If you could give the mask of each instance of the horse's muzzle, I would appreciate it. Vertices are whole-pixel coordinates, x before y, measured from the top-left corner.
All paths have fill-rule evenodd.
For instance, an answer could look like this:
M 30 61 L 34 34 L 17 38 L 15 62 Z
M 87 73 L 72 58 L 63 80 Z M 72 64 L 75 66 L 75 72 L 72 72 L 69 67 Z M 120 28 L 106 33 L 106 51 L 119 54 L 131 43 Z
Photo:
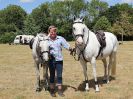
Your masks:
M 47 65 L 48 65 L 48 61 L 42 61 L 42 64 Z
M 82 46 L 83 44 L 83 42 L 80 42 L 76 41 L 76 45 Z

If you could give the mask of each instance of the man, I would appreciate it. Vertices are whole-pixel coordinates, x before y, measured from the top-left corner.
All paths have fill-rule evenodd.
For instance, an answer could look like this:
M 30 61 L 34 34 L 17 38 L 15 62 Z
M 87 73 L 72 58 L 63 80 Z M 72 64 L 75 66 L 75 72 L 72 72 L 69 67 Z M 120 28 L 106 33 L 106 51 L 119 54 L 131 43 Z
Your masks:
M 56 97 L 55 92 L 55 73 L 58 73 L 56 74 L 57 76 L 57 84 L 58 92 L 59 96 L 63 96 L 62 97 L 64 96 L 62 89 L 62 79 L 63 63 L 62 48 L 63 47 L 68 50 L 71 51 L 73 50 L 71 49 L 69 44 L 67 42 L 63 37 L 57 35 L 57 28 L 54 26 L 50 26 L 48 29 L 49 37 L 50 51 L 50 55 L 51 57 L 49 62 L 50 78 L 50 92 L 51 96 Z

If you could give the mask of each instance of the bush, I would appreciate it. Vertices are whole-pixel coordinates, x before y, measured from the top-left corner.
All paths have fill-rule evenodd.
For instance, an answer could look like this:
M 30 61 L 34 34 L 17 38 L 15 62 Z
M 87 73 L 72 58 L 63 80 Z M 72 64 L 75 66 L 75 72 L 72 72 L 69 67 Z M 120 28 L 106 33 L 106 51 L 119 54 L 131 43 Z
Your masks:
M 5 33 L 0 36 L 0 43 L 12 43 L 15 37 L 16 36 L 14 32 L 8 32 L 10 33 Z

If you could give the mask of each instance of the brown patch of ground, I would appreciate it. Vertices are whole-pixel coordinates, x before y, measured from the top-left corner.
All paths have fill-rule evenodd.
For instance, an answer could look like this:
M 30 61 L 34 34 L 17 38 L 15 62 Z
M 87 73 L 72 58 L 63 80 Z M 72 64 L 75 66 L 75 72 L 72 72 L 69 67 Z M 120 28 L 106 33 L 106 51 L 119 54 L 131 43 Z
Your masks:
M 132 92 L 133 94 L 133 41 L 129 41 L 131 42 L 124 42 L 124 44 L 123 45 L 119 45 L 117 57 L 117 73 L 116 80 L 112 79 L 109 84 L 105 84 L 102 82 L 103 72 L 103 66 L 101 61 L 97 61 L 97 72 L 100 85 L 100 91 L 99 93 L 95 93 L 94 86 L 94 81 L 92 73 L 92 67 L 88 62 L 88 73 L 90 85 L 90 91 L 85 93 L 84 89 L 85 83 L 83 82 L 84 80 L 84 76 L 82 70 L 82 68 L 79 62 L 75 61 L 73 57 L 69 55 L 69 52 L 63 49 L 64 61 L 63 82 L 64 86 L 63 85 L 65 95 L 64 99 L 132 99 L 133 97 Z M 13 45 L 1 44 L 0 47 L 0 99 L 48 99 L 52 98 L 49 94 L 49 92 L 47 91 L 42 90 L 41 92 L 37 93 L 35 91 L 35 84 L 36 80 L 34 64 L 33 61 L 30 48 L 26 45 Z M 60 99 L 60 98 L 57 94 L 57 98 L 58 98 Z

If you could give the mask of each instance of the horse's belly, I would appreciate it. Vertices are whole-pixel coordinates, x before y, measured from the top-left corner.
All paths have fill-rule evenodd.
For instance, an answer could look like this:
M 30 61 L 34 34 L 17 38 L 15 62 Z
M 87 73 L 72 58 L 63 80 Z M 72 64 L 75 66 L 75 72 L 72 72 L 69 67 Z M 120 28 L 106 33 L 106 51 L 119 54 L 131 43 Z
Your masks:
M 109 56 L 109 54 L 110 56 L 113 50 L 113 46 L 111 47 L 112 46 L 108 47 L 105 47 L 107 48 L 103 49 L 102 53 L 99 55 L 98 59 L 103 59 Z

